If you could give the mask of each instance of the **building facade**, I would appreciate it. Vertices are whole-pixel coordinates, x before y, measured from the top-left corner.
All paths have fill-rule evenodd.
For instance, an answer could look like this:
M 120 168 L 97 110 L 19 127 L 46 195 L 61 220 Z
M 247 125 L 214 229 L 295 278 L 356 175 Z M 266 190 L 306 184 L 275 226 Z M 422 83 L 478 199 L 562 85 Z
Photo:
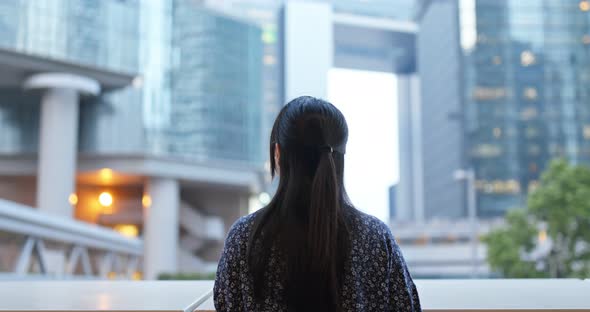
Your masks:
M 465 216 L 463 186 L 452 180 L 452 171 L 458 168 L 473 167 L 476 173 L 477 205 L 479 217 L 501 217 L 506 210 L 524 205 L 527 193 L 535 187 L 541 173 L 552 159 L 564 158 L 574 163 L 587 163 L 590 136 L 588 131 L 589 113 L 587 85 L 589 56 L 590 4 L 586 1 L 555 1 L 435 0 L 421 1 L 418 16 L 421 29 L 419 37 L 419 72 L 423 83 L 424 123 L 429 128 L 424 128 L 425 182 L 426 216 Z
M 63 246 L 67 241 L 50 241 L 58 236 L 44 237 L 53 248 L 35 247 L 41 249 L 38 269 L 46 273 L 64 274 L 62 263 L 70 261 L 69 248 L 83 255 L 74 258 L 91 258 L 100 254 L 88 248 L 100 248 L 102 261 L 117 263 L 117 272 L 106 271 L 92 258 L 84 266 L 86 275 L 119 276 L 130 272 L 121 272 L 120 261 L 110 260 L 118 247 L 105 250 L 112 235 L 105 228 L 128 236 L 137 243 L 128 253 L 138 256 L 137 246 L 143 245 L 143 278 L 154 279 L 161 273 L 213 270 L 226 232 L 236 218 L 248 211 L 248 200 L 263 190 L 264 160 L 260 137 L 265 112 L 261 104 L 262 94 L 263 43 L 260 26 L 209 10 L 198 1 L 126 1 L 42 0 L 38 1 L 8 1 L 0 3 L 0 161 L 0 198 L 18 204 L 0 203 L 0 209 L 16 221 L 20 207 L 35 207 L 39 215 L 32 218 L 53 220 L 62 225 L 56 232 L 70 227 L 82 230 L 87 223 L 100 225 L 104 240 L 88 246 L 71 236 L 73 246 Z M 34 246 L 42 246 L 42 239 L 29 233 L 19 233 Z M 9 259 L 27 259 L 26 255 L 18 256 L 20 247 L 12 245 Z M 45 258 L 55 266 L 43 263 Z
M 173 25 L 172 48 L 174 52 L 174 63 L 171 74 L 172 107 L 170 112 L 171 122 L 168 131 L 171 152 L 191 157 L 199 157 L 210 160 L 223 159 L 248 162 L 256 164 L 262 163 L 261 133 L 262 71 L 262 45 L 260 28 L 214 13 L 191 1 L 176 1 L 173 12 Z
M 466 210 L 464 206 L 465 197 L 462 185 L 453 179 L 453 171 L 463 167 L 462 153 L 463 145 L 462 127 L 459 116 L 462 110 L 462 104 L 460 100 L 460 53 L 458 46 L 457 20 L 456 15 L 457 9 L 455 1 L 434 1 L 422 4 L 428 7 L 421 12 L 417 43 L 418 49 L 417 59 L 418 73 L 421 79 L 422 118 L 421 133 L 423 152 L 424 214 L 426 219 L 439 218 L 457 218 L 466 216 Z

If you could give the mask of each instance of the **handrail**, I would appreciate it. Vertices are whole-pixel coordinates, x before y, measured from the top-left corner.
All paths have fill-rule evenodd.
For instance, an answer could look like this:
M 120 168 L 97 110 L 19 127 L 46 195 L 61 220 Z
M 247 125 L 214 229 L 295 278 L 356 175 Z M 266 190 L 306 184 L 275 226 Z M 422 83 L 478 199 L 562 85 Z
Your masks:
M 37 238 L 69 243 L 93 248 L 104 249 L 139 256 L 143 254 L 143 241 L 140 239 L 124 237 L 114 231 L 71 219 L 67 219 L 51 215 L 34 209 L 28 206 L 5 200 L 0 199 L 0 230 L 9 232 L 22 234 L 28 236 L 33 236 Z

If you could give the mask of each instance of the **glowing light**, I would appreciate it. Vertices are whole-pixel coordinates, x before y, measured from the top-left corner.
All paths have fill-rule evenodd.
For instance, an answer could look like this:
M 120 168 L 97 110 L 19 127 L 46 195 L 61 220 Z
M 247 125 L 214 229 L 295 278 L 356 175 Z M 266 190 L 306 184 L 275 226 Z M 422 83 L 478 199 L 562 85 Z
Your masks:
M 143 78 L 141 76 L 137 76 L 133 78 L 132 82 L 132 86 L 137 89 L 141 88 L 143 85 Z
M 525 66 L 529 66 L 534 64 L 536 62 L 536 58 L 535 54 L 532 51 L 526 50 L 522 52 L 521 53 L 520 57 L 521 61 L 521 65 Z
M 524 89 L 523 94 L 524 97 L 529 100 L 533 100 L 537 99 L 538 95 L 536 88 L 532 87 L 528 87 Z
M 269 203 L 271 199 L 270 195 L 268 193 L 264 192 L 263 192 L 259 194 L 258 198 L 261 204 L 265 205 Z
M 579 6 L 580 10 L 583 11 L 589 11 L 590 9 L 590 2 L 585 0 L 584 1 L 580 1 Z
M 538 241 L 539 243 L 543 243 L 546 242 L 547 238 L 547 231 L 545 230 L 540 230 L 538 234 Z
M 69 203 L 73 206 L 77 204 L 78 202 L 78 196 L 74 193 L 73 193 L 69 195 L 68 199 Z
M 116 272 L 110 271 L 112 272 L 108 272 L 107 277 L 108 279 L 112 280 L 116 279 L 117 275 Z
M 493 194 L 516 194 L 520 193 L 521 189 L 520 183 L 513 179 L 508 180 L 480 180 L 476 181 L 476 189 L 483 191 L 484 193 Z
M 276 30 L 272 27 L 264 27 L 264 28 L 261 35 L 261 39 L 263 43 L 268 44 L 272 44 L 276 42 L 277 40 L 277 34 Z
M 150 207 L 152 204 L 152 200 L 150 196 L 151 195 L 145 194 L 142 197 L 142 203 L 143 207 Z
M 122 235 L 128 237 L 134 238 L 138 236 L 139 232 L 138 228 L 136 225 L 130 224 L 119 224 L 114 227 L 114 230 L 118 232 Z
M 143 276 L 141 272 L 137 271 L 132 274 L 132 280 L 142 280 Z
M 111 194 L 108 192 L 103 192 L 99 195 L 98 199 L 99 203 L 104 207 L 108 207 L 112 206 L 113 202 L 113 198 Z
M 105 182 L 109 182 L 112 181 L 113 177 L 113 170 L 109 168 L 104 168 L 99 171 L 99 174 L 101 181 Z

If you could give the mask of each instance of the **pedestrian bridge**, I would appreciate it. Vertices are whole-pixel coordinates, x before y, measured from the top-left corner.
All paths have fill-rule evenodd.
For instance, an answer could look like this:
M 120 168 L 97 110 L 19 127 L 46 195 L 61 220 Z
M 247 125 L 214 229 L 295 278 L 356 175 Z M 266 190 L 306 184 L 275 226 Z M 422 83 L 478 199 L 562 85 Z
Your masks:
M 5 281 L 0 283 L 0 311 L 61 311 L 65 312 L 98 311 L 144 311 L 177 312 L 214 311 L 212 295 L 213 281 L 173 281 L 147 282 L 117 281 Z M 575 280 L 571 279 L 555 280 L 537 279 L 509 280 L 496 279 L 492 280 L 417 280 L 416 283 L 421 299 L 423 310 L 428 312 L 475 311 L 495 312 L 538 311 L 590 311 L 590 280 Z

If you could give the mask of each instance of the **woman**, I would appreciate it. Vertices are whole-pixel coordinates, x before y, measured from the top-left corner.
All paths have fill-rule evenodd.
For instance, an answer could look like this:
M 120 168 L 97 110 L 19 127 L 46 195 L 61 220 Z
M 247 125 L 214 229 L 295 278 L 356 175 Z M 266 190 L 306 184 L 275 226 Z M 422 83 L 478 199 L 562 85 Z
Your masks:
M 399 249 L 388 227 L 377 219 L 355 209 L 348 199 L 343 185 L 344 156 L 348 133 L 347 125 L 343 115 L 335 106 L 322 100 L 307 96 L 295 99 L 282 108 L 273 126 L 270 142 L 271 174 L 279 173 L 279 184 L 275 195 L 267 207 L 241 218 L 230 229 L 218 268 L 214 290 L 214 300 L 217 311 L 421 311 L 417 292 Z

